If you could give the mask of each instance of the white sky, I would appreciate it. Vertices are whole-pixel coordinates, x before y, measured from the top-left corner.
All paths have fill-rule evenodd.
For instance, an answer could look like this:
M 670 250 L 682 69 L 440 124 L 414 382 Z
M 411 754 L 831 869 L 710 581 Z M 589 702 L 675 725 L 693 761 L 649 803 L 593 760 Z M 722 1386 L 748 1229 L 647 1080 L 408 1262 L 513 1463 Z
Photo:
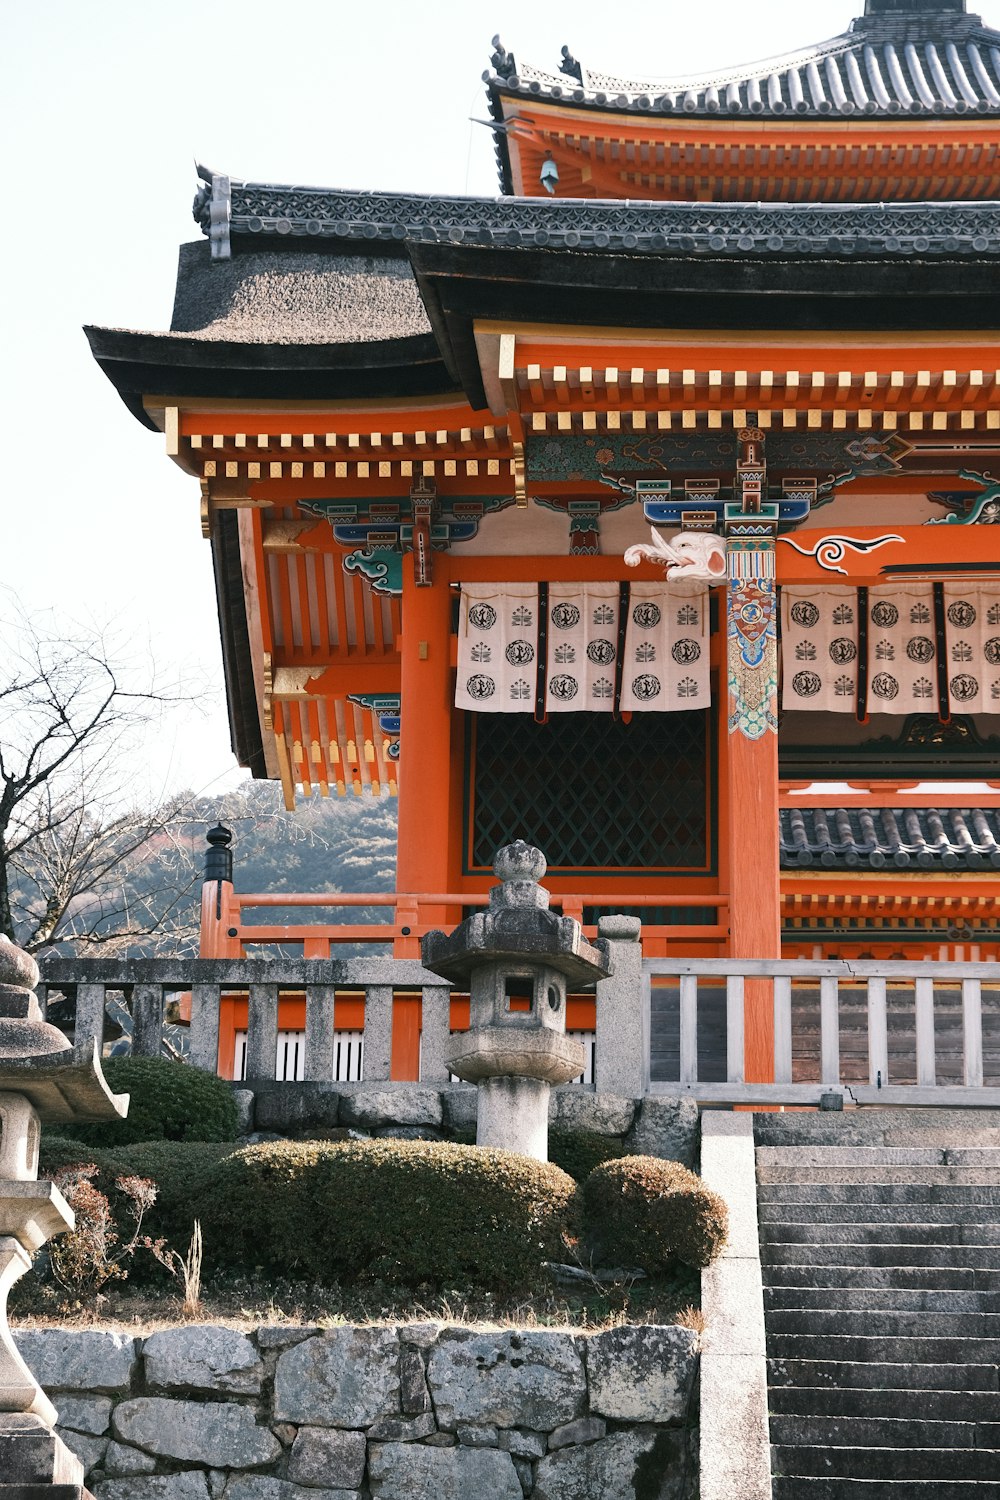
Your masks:
M 89 355 L 82 324 L 165 330 L 170 320 L 178 243 L 200 237 L 190 215 L 196 158 L 239 179 L 344 187 L 493 195 L 497 190 L 491 134 L 467 119 L 486 114 L 481 78 L 495 30 L 516 57 L 555 69 L 563 42 L 585 63 L 627 73 L 672 76 L 762 57 L 838 34 L 863 7 L 860 0 L 713 0 L 635 0 L 617 7 L 590 0 L 563 7 L 532 0 L 386 0 L 368 5 L 337 0 L 213 0 L 1 0 L 0 139 L 6 144 L 0 395 L 4 425 L 0 587 L 14 587 L 28 604 L 124 617 L 137 637 L 151 637 L 162 666 L 216 682 L 217 711 L 181 727 L 176 739 L 149 749 L 154 780 L 203 788 L 231 770 L 208 544 L 200 538 L 198 486 L 165 458 L 162 439 L 136 423 Z

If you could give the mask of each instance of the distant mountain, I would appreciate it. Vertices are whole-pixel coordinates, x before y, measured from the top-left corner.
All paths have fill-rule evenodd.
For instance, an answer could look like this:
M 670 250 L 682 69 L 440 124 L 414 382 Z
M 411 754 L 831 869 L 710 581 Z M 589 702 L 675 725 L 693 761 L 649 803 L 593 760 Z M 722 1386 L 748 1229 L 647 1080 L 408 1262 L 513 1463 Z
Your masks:
M 291 814 L 282 807 L 280 788 L 269 782 L 250 782 L 223 796 L 181 798 L 180 810 L 167 827 L 126 859 L 112 861 L 110 873 L 102 885 L 74 904 L 52 947 L 63 954 L 128 957 L 195 954 L 198 950 L 200 895 L 208 829 L 220 821 L 233 832 L 234 888 L 240 893 L 381 893 L 395 890 L 397 817 L 395 798 L 306 799 Z M 349 911 L 271 908 L 247 914 L 251 923 L 351 923 L 392 920 L 385 908 L 362 908 Z M 37 881 L 30 891 L 35 901 L 45 899 Z

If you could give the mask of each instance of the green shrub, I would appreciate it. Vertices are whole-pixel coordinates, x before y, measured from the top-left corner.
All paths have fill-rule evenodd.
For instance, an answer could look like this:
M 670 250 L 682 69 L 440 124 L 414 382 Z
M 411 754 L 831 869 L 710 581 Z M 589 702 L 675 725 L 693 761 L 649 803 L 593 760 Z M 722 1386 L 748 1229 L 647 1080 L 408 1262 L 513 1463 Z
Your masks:
M 595 1167 L 607 1160 L 627 1155 L 627 1148 L 620 1139 L 592 1132 L 550 1129 L 548 1143 L 549 1161 L 582 1185 Z M 477 1134 L 473 1131 L 457 1131 L 452 1137 L 454 1144 L 475 1145 Z
M 56 1173 L 67 1167 L 72 1167 L 96 1160 L 101 1153 L 79 1141 L 63 1134 L 52 1135 L 43 1130 L 41 1142 L 39 1162 L 39 1177 L 50 1178 Z
M 118 1213 L 120 1196 L 115 1193 L 115 1184 L 120 1177 L 137 1177 L 152 1180 L 158 1192 L 154 1203 L 145 1213 L 144 1230 L 152 1239 L 164 1238 L 171 1248 L 182 1249 L 190 1239 L 195 1214 L 191 1206 L 205 1191 L 210 1191 L 221 1161 L 237 1148 L 233 1143 L 156 1141 L 112 1148 L 96 1148 L 70 1138 L 43 1136 L 40 1158 L 40 1176 L 47 1177 L 91 1162 L 99 1169 L 94 1187 L 110 1197 L 119 1234 L 130 1230 L 130 1220 Z M 132 1280 L 161 1280 L 164 1274 L 153 1260 L 135 1262 L 131 1274 Z
M 592 1132 L 552 1129 L 549 1133 L 549 1160 L 579 1183 L 585 1182 L 595 1168 L 606 1161 L 619 1158 L 627 1154 L 627 1149 L 621 1139 Z
M 131 1095 L 128 1115 L 122 1120 L 63 1128 L 64 1134 L 98 1147 L 110 1147 L 157 1140 L 180 1141 L 231 1141 L 236 1139 L 238 1119 L 230 1085 L 217 1076 L 182 1062 L 161 1058 L 114 1058 L 104 1061 L 104 1073 L 113 1092 Z
M 697 1269 L 708 1265 L 720 1254 L 728 1232 L 728 1212 L 724 1201 L 695 1174 L 679 1164 L 651 1157 L 630 1156 L 598 1166 L 586 1181 L 583 1191 L 587 1238 L 598 1257 L 605 1262 L 640 1267 L 653 1275 L 680 1261 Z
M 499 1293 L 528 1289 L 542 1280 L 542 1262 L 564 1256 L 564 1236 L 575 1231 L 576 1184 L 558 1168 L 509 1153 L 454 1145 L 386 1139 L 368 1142 L 263 1144 L 239 1149 L 222 1161 L 195 1209 L 204 1229 L 206 1265 L 224 1262 L 287 1272 L 292 1268 L 319 1281 L 378 1279 L 409 1287 L 431 1284 L 442 1288 L 470 1286 Z
M 133 1175 L 152 1180 L 157 1187 L 157 1199 L 146 1220 L 147 1232 L 154 1238 L 164 1237 L 172 1248 L 183 1249 L 189 1242 L 196 1213 L 192 1205 L 212 1189 L 222 1163 L 237 1147 L 232 1143 L 193 1141 L 181 1142 L 156 1141 L 132 1145 L 103 1152 L 102 1174 Z

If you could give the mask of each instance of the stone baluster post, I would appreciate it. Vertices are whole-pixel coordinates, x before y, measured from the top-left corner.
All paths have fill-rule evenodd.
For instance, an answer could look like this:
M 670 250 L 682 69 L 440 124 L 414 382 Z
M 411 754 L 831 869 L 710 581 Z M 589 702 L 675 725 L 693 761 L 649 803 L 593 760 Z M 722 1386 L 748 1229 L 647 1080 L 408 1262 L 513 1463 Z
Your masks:
M 451 990 L 449 986 L 435 986 L 425 985 L 422 990 L 422 1016 L 421 1081 L 429 1083 L 448 1083 L 450 1076 L 447 1058 L 451 1044 L 450 1020 Z
M 309 985 L 306 990 L 305 1059 L 305 1081 L 329 1083 L 333 1079 L 334 1064 L 335 987 L 330 985 Z
M 594 1078 L 595 1091 L 638 1099 L 644 1094 L 648 1069 L 649 1038 L 647 1032 L 642 968 L 641 921 L 631 916 L 612 915 L 599 918 L 598 934 L 606 943 L 613 967 L 610 976 L 599 980 L 596 986 L 597 1027 Z
M 365 1083 L 388 1081 L 391 1077 L 392 1031 L 394 993 L 391 985 L 368 985 L 365 995 L 363 1073 Z

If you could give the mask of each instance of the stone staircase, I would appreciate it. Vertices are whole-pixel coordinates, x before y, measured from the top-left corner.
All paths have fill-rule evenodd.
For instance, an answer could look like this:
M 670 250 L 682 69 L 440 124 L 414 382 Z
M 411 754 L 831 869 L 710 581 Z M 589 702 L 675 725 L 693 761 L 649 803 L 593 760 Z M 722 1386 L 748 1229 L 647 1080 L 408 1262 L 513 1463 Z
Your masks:
M 758 1198 L 765 1307 L 774 1500 L 1000 1500 L 1000 1111 L 912 1110 L 756 1116 Z

